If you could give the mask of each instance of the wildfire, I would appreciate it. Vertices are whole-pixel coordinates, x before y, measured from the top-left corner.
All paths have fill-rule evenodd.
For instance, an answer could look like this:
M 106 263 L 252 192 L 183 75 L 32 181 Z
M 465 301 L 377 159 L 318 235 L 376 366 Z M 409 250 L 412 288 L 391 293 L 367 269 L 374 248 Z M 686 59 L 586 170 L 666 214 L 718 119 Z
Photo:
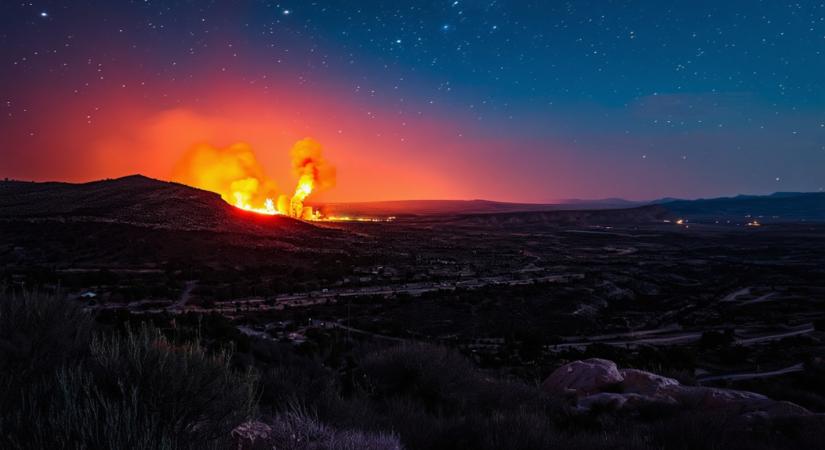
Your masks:
M 285 197 L 279 199 L 278 205 L 281 212 L 287 211 L 290 216 L 307 220 L 321 220 L 321 215 L 312 208 L 304 205 L 304 200 L 317 189 L 327 189 L 334 186 L 336 178 L 336 172 L 334 167 L 325 161 L 322 155 L 322 147 L 318 142 L 308 138 L 297 142 L 293 147 L 291 153 L 293 172 L 298 178 L 298 183 L 288 203 Z
M 266 174 L 249 145 L 241 142 L 223 149 L 207 145 L 198 145 L 189 150 L 176 165 L 173 170 L 173 180 L 217 193 L 227 202 L 241 209 L 267 215 L 285 215 L 305 220 L 332 220 L 337 221 L 360 220 L 359 218 L 339 217 L 324 218 L 321 213 L 303 203 L 315 191 L 333 187 L 336 179 L 336 172 L 334 167 L 326 161 L 322 155 L 322 146 L 315 140 L 307 138 L 297 142 L 293 147 L 291 153 L 293 171 L 298 180 L 297 184 L 292 194 L 277 194 L 276 184 Z

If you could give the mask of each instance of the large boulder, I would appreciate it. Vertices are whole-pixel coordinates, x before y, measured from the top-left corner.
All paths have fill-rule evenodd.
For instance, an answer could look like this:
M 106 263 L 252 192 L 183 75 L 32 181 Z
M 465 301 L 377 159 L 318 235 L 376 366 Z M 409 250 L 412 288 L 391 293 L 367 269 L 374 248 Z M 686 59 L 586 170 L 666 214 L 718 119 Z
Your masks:
M 773 400 L 763 395 L 752 392 L 701 386 L 683 386 L 677 380 L 641 370 L 631 369 L 618 369 L 612 361 L 601 359 L 590 359 L 572 362 L 556 370 L 543 382 L 542 389 L 551 394 L 562 394 L 575 393 L 574 410 L 581 412 L 595 410 L 636 410 L 644 406 L 676 406 L 688 409 L 728 413 L 749 420 L 791 417 L 805 417 L 813 414 L 806 409 L 791 402 Z
M 743 410 L 748 409 L 753 410 L 771 400 L 763 395 L 751 392 L 709 387 L 693 386 L 681 386 L 677 389 L 671 389 L 671 394 L 681 403 L 687 406 L 705 410 Z
M 681 404 L 703 410 L 724 411 L 738 414 L 759 413 L 771 418 L 791 416 L 799 416 L 812 414 L 809 410 L 791 402 L 773 400 L 763 395 L 746 391 L 708 387 L 696 387 L 683 386 L 670 392 Z
M 620 385 L 622 392 L 631 392 L 646 395 L 666 395 L 668 390 L 680 385 L 677 380 L 659 375 L 653 373 L 635 369 L 623 369 L 619 371 L 623 379 Z
M 602 410 L 637 410 L 642 407 L 654 405 L 678 405 L 674 399 L 667 397 L 662 398 L 632 393 L 624 393 L 602 392 L 585 396 L 578 399 L 574 409 L 580 412 L 587 412 L 593 410 L 594 408 Z
M 574 393 L 579 396 L 592 394 L 604 391 L 620 383 L 623 379 L 615 363 L 604 359 L 593 358 L 585 360 L 572 362 L 557 369 L 543 382 L 542 389 L 551 394 L 561 394 Z

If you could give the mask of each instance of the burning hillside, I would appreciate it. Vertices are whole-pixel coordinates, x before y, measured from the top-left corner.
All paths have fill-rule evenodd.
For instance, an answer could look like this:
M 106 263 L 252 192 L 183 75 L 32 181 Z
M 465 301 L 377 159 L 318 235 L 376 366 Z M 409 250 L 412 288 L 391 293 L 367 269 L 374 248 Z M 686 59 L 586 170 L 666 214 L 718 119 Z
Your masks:
M 322 157 L 322 146 L 315 140 L 307 138 L 297 142 L 293 147 L 291 153 L 293 172 L 297 179 L 297 185 L 291 193 L 279 193 L 275 181 L 268 177 L 249 145 L 241 142 L 223 149 L 207 145 L 199 145 L 190 149 L 176 165 L 173 171 L 173 179 L 178 182 L 218 193 L 227 202 L 241 209 L 269 215 L 285 215 L 305 220 L 336 220 L 336 218 L 325 218 L 311 207 L 304 205 L 304 201 L 314 192 L 335 186 L 336 173 L 335 168 Z

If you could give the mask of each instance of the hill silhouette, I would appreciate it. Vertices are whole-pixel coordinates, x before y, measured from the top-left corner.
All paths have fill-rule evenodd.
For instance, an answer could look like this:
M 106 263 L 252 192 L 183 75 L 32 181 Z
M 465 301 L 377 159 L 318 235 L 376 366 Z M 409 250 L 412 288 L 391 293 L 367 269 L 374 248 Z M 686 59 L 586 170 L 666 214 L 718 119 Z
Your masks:
M 104 222 L 187 231 L 212 231 L 238 233 L 268 234 L 288 232 L 312 232 L 315 228 L 311 224 L 282 216 L 265 216 L 240 210 L 224 202 L 218 194 L 175 183 L 161 181 L 138 175 L 79 184 L 56 182 L 39 183 L 15 181 L 0 182 L 0 218 L 52 219 L 50 220 Z

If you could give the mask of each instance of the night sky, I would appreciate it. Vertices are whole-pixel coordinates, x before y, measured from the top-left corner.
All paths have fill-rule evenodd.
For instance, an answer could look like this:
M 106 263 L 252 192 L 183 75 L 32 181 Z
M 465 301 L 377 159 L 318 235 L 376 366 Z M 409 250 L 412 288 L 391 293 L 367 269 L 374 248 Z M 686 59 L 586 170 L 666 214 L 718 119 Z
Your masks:
M 278 2 L 185 1 L 103 1 L 26 2 L 0 1 L 0 178 L 81 181 L 139 173 L 168 180 L 175 161 L 195 143 L 227 146 L 237 142 L 249 142 L 270 174 L 284 186 L 292 186 L 288 149 L 299 139 L 310 136 L 324 146 L 327 158 L 338 167 L 338 185 L 319 198 L 336 201 L 425 198 L 474 198 L 540 202 L 568 198 L 624 198 L 697 197 L 781 191 L 821 191 L 825 185 L 825 3 L 821 1 L 475 1 L 300 1 Z

